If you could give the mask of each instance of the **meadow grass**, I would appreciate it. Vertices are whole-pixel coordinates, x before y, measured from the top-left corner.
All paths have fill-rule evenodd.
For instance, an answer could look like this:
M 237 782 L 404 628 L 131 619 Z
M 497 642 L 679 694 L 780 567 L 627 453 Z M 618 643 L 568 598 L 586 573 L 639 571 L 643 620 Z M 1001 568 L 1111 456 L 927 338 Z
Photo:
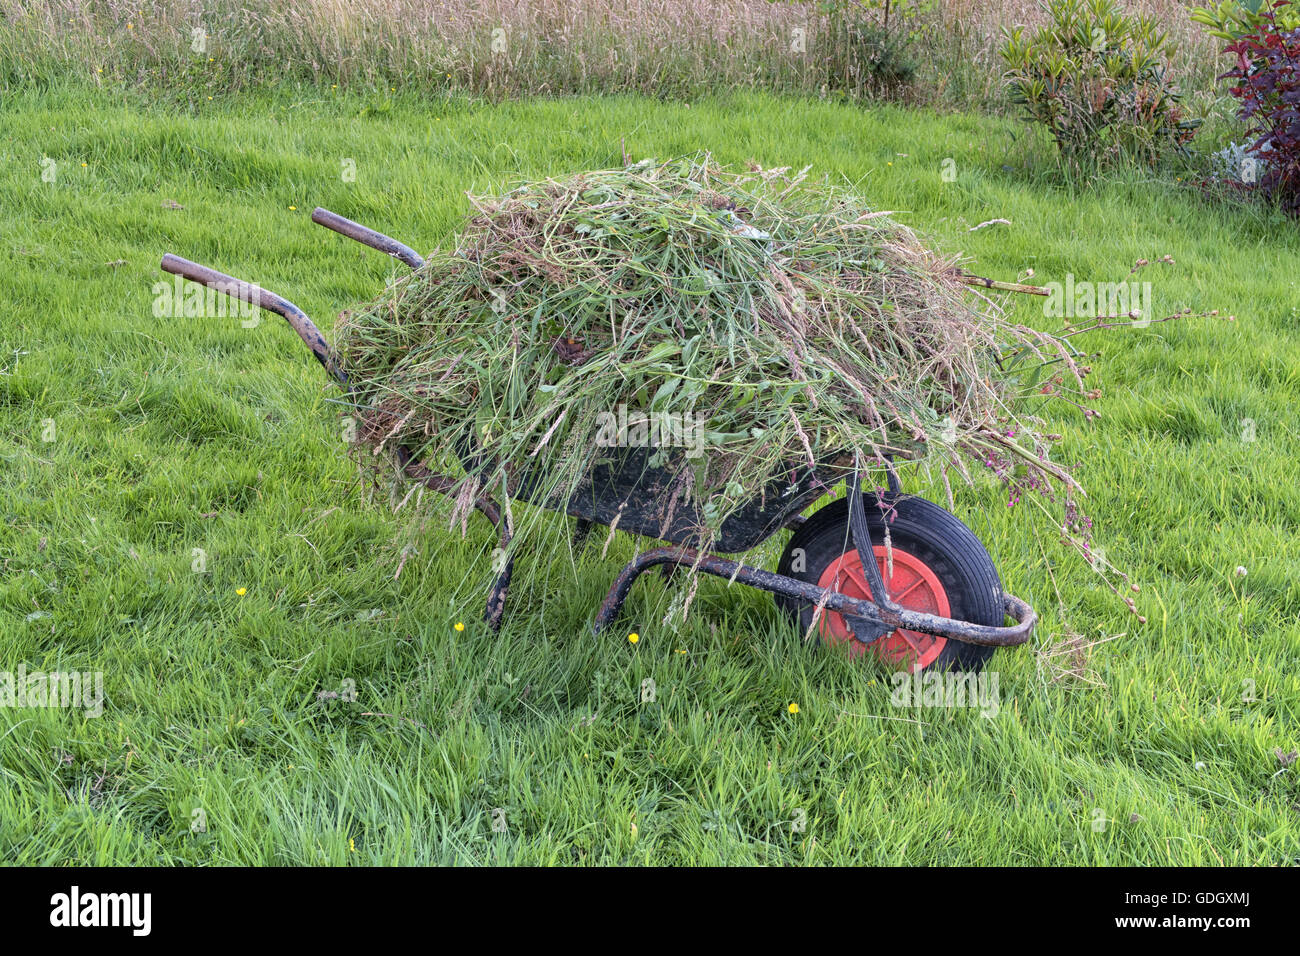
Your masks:
M 853 49 L 820 2 L 753 0 L 196 0 L 186 5 L 160 0 L 0 0 L 0 87 L 57 84 L 69 75 L 108 88 L 130 85 L 173 100 L 291 84 L 381 88 L 433 94 L 451 90 L 499 99 L 533 94 L 638 93 L 660 98 L 683 98 L 746 88 L 838 96 L 874 95 L 963 109 L 1005 109 L 999 48 L 1004 28 L 1041 25 L 1047 17 L 1038 0 L 928 0 L 890 5 L 892 30 L 910 38 L 907 56 L 914 70 L 913 81 L 904 85 L 845 82 L 846 67 L 880 52 L 878 45 Z M 1182 0 L 1124 0 L 1126 11 L 1152 13 L 1177 44 L 1173 71 L 1198 107 L 1205 98 L 1221 113 L 1230 111 L 1214 77 L 1228 69 L 1221 42 L 1189 19 L 1190 6 Z M 851 21 L 881 24 L 884 4 L 844 4 Z
M 1 139 L 0 500 L 0 671 L 102 671 L 106 696 L 101 718 L 72 710 L 0 708 L 0 861 L 23 863 L 533 863 L 1290 864 L 1300 858 L 1300 789 L 1283 756 L 1299 748 L 1300 493 L 1296 487 L 1300 238 L 1293 226 L 1253 208 L 1209 204 L 1177 180 L 1121 176 L 1072 193 L 1036 172 L 1046 154 L 1008 121 L 744 94 L 677 105 L 630 97 L 483 102 L 321 92 L 222 98 L 181 110 L 70 86 L 10 95 Z M 448 238 L 467 210 L 466 190 L 484 191 L 511 179 L 617 165 L 624 147 L 633 158 L 713 151 L 720 161 L 805 166 L 858 183 L 861 194 L 996 278 L 1124 280 L 1136 259 L 1174 258 L 1134 276 L 1153 281 L 1156 311 L 1220 308 L 1224 316 L 1091 335 L 1100 420 L 1060 411 L 1051 422 L 1086 489 L 1098 545 L 1140 585 L 1141 624 L 1051 532 L 989 482 L 956 490 L 956 511 L 987 544 L 1008 589 L 1035 604 L 1043 619 L 1031 645 L 995 655 L 999 710 L 893 707 L 889 672 L 806 645 L 763 593 L 704 579 L 683 627 L 662 625 L 677 588 L 654 574 L 637 584 L 618 630 L 594 639 L 588 625 L 607 584 L 639 543 L 595 537 L 579 555 L 564 543 L 519 561 L 516 599 L 498 635 L 479 623 L 495 538 L 477 517 L 464 537 L 434 517 L 422 528 L 359 484 L 322 371 L 279 319 L 157 319 L 151 310 L 160 254 L 170 250 L 281 292 L 329 328 L 334 312 L 372 297 L 401 266 L 309 223 L 320 203 L 426 250 Z M 1019 319 L 1053 329 L 1038 299 L 1013 302 Z M 944 501 L 935 476 L 906 474 L 908 489 Z M 749 557 L 774 568 L 781 539 Z M 655 680 L 656 701 L 640 702 L 645 679 Z

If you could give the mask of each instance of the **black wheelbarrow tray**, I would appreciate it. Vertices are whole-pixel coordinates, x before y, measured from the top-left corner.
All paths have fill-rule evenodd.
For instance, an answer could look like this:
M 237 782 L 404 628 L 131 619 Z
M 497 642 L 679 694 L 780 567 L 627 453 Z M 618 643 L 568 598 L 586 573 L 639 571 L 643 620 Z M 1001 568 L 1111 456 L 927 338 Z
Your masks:
M 614 620 L 637 577 L 654 566 L 684 566 L 771 592 L 780 608 L 827 644 L 842 644 L 853 657 L 870 653 L 916 672 L 925 668 L 977 670 L 996 648 L 1023 644 L 1032 634 L 1037 615 L 1025 601 L 1003 592 L 995 566 L 977 537 L 955 516 L 923 498 L 903 494 L 891 462 L 882 462 L 890 490 L 867 491 L 858 470 L 840 461 L 821 467 L 795 466 L 720 526 L 706 553 L 699 550 L 701 518 L 690 506 L 666 510 L 670 472 L 650 466 L 646 449 L 628 449 L 617 461 L 597 463 L 567 502 L 538 501 L 529 495 L 526 481 L 509 491 L 511 498 L 566 512 L 577 520 L 575 538 L 583 539 L 595 524 L 668 542 L 633 558 L 615 579 L 595 618 L 592 630 L 598 633 Z M 168 253 L 161 261 L 161 269 L 283 316 L 335 381 L 350 392 L 347 373 L 318 329 L 300 308 L 267 290 Z M 491 495 L 483 494 L 474 504 L 497 528 L 504 560 L 489 594 L 484 619 L 494 630 L 501 624 L 512 571 L 509 522 Z M 319 207 L 313 221 L 419 269 L 424 260 L 407 245 Z M 720 556 L 749 551 L 783 528 L 794 530 L 775 573 Z M 442 494 L 454 493 L 460 479 L 428 470 L 407 448 L 397 448 L 397 460 L 408 478 Z M 801 513 L 843 479 L 850 492 L 805 518 Z M 472 455 L 460 454 L 467 471 L 475 467 Z

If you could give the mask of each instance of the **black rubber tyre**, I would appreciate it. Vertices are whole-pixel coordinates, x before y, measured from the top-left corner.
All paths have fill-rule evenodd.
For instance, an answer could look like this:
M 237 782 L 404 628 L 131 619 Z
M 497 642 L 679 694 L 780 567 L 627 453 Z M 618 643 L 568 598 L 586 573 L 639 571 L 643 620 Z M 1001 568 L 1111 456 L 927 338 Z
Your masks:
M 994 563 L 974 533 L 955 516 L 926 499 L 908 495 L 883 494 L 884 514 L 873 494 L 863 496 L 864 510 L 873 543 L 879 547 L 885 543 L 886 514 L 891 545 L 915 556 L 940 580 L 950 607 L 949 617 L 980 625 L 999 626 L 1004 623 L 1001 582 Z M 848 499 L 842 498 L 817 511 L 792 536 L 777 567 L 779 573 L 817 585 L 826 569 L 849 549 Z M 948 639 L 936 658 L 924 670 L 979 671 L 995 649 Z M 811 625 L 814 605 L 776 596 L 777 605 L 795 619 L 804 633 Z M 802 561 L 796 560 L 801 549 Z

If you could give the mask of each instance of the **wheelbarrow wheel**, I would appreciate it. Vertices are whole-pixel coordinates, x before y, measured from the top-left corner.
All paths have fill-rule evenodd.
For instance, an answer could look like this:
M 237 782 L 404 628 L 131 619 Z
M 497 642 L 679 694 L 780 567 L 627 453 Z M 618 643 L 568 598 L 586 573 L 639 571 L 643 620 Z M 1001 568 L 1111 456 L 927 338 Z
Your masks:
M 864 508 L 877 562 L 891 599 L 905 607 L 981 625 L 998 626 L 1004 622 L 1001 581 L 991 558 L 974 533 L 952 514 L 923 498 L 906 495 L 883 494 L 883 512 L 874 495 L 864 495 Z M 850 541 L 847 497 L 818 510 L 792 535 L 778 566 L 779 573 L 859 598 L 871 598 L 861 557 Z M 926 669 L 978 672 L 995 648 L 899 629 L 866 645 L 852 637 L 841 614 L 823 609 L 817 627 L 818 638 L 826 645 L 844 646 L 853 658 L 869 655 L 914 672 Z M 804 633 L 811 627 L 815 605 L 777 595 L 777 604 L 795 619 Z M 886 545 L 886 527 L 892 552 L 892 576 Z

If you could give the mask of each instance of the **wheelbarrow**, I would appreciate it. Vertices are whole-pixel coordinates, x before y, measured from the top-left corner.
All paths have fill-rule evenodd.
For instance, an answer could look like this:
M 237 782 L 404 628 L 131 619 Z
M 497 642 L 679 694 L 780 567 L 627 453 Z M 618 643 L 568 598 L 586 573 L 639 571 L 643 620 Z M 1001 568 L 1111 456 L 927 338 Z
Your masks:
M 871 655 L 910 670 L 978 670 L 997 647 L 1017 646 L 1030 638 L 1037 618 L 1029 604 L 1003 591 L 995 565 L 975 534 L 955 516 L 925 498 L 904 494 L 891 460 L 871 463 L 885 472 L 888 489 L 866 488 L 866 469 L 840 461 L 792 466 L 703 542 L 701 517 L 693 507 L 668 507 L 674 473 L 652 464 L 647 449 L 627 449 L 619 459 L 597 462 L 566 502 L 540 501 L 525 481 L 507 491 L 511 498 L 563 511 L 576 520 L 574 535 L 579 544 L 596 525 L 667 542 L 637 555 L 616 577 L 593 620 L 593 632 L 600 633 L 616 619 L 636 579 L 650 568 L 686 567 L 773 593 L 778 607 L 825 644 L 842 646 L 852 657 Z M 316 326 L 300 308 L 276 294 L 169 253 L 160 261 L 162 270 L 238 298 L 284 318 L 340 387 L 350 393 L 348 374 Z M 487 597 L 484 619 L 494 630 L 501 625 L 513 570 L 508 513 L 486 492 L 474 505 L 495 526 L 504 558 Z M 320 207 L 312 221 L 418 269 L 425 263 L 413 248 Z M 395 451 L 404 476 L 442 494 L 456 494 L 461 479 L 431 471 L 405 446 Z M 775 573 L 722 556 L 747 552 L 785 528 L 792 531 Z M 802 513 L 841 481 L 847 493 L 806 518 Z M 468 475 L 476 465 L 470 449 L 457 449 Z

